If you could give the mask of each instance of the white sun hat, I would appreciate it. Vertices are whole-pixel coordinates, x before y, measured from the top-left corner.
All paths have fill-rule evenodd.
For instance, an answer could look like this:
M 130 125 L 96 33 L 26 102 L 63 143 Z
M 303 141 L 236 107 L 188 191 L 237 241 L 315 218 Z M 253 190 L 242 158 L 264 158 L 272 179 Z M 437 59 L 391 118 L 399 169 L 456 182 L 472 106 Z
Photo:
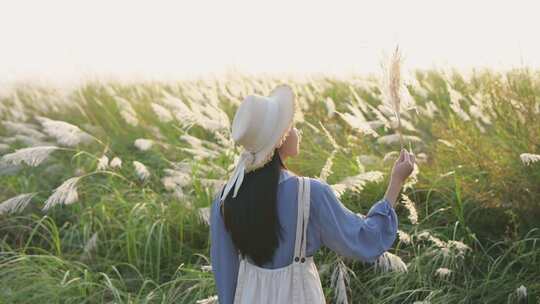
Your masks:
M 232 124 L 232 137 L 235 142 L 243 147 L 243 150 L 239 157 L 234 171 L 227 183 L 220 199 L 224 200 L 234 185 L 233 197 L 236 197 L 238 191 L 243 181 L 245 173 L 249 172 L 262 167 L 272 159 L 275 149 L 280 147 L 285 140 L 288 133 L 293 125 L 295 110 L 295 95 L 292 89 L 287 85 L 278 85 L 268 96 L 252 95 L 246 96 L 238 108 L 234 117 Z

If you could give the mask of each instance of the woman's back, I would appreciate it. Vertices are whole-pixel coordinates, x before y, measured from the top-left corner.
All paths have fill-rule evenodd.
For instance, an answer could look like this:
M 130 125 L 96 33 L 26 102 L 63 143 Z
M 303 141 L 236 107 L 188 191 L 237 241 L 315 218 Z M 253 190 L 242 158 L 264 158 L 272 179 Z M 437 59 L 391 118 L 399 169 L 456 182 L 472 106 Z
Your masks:
M 255 303 L 264 304 L 285 303 L 304 304 L 322 304 L 326 303 L 320 279 L 317 268 L 312 257 L 306 256 L 306 243 L 307 224 L 309 220 L 310 200 L 310 179 L 298 177 L 299 185 L 297 192 L 297 212 L 294 251 L 294 258 L 292 263 L 275 269 L 262 268 L 248 261 L 245 257 L 239 256 L 240 262 L 237 282 L 234 299 L 234 304 L 251 304 Z
M 310 216 L 307 229 L 306 257 L 312 256 L 322 245 L 326 246 L 344 256 L 369 262 L 374 260 L 385 251 L 389 249 L 395 239 L 397 231 L 397 217 L 389 202 L 383 199 L 373 205 L 365 219 L 360 217 L 343 206 L 328 184 L 317 179 L 309 178 L 310 184 Z M 238 253 L 223 222 L 223 218 L 219 212 L 219 195 L 213 202 L 211 218 L 211 257 L 220 303 L 233 303 L 239 266 Z M 293 262 L 298 204 L 297 198 L 299 177 L 286 170 L 281 170 L 277 194 L 277 214 L 282 229 L 281 233 L 282 237 L 271 262 L 260 266 L 264 268 L 274 269 L 286 266 Z
M 277 195 L 277 212 L 279 221 L 282 228 L 281 232 L 282 238 L 271 262 L 260 266 L 264 268 L 274 269 L 283 267 L 292 263 L 294 255 L 295 235 L 296 231 L 298 204 L 297 193 L 298 189 L 299 177 L 286 170 L 282 170 L 281 172 Z M 311 256 L 319 248 L 314 248 L 314 243 L 313 226 L 309 220 L 307 232 L 308 236 L 307 248 L 311 250 L 306 250 L 307 256 Z

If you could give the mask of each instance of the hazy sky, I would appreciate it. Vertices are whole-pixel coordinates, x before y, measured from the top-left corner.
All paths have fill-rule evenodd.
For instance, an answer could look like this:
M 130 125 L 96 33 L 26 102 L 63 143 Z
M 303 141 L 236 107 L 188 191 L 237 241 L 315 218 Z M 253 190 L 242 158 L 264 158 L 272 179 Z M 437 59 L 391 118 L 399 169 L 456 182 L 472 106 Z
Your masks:
M 415 0 L 399 1 L 318 1 L 314 0 L 218 1 L 199 0 L 191 1 L 141 1 L 87 0 L 44 1 L 0 0 L 0 82 L 30 78 L 68 81 L 91 75 L 156 78 L 192 76 L 211 72 L 218 73 L 232 68 L 247 72 L 360 72 L 378 72 L 382 51 L 390 51 L 397 42 L 401 45 L 408 68 L 486 66 L 502 68 L 524 65 L 540 67 L 539 6 L 532 1 Z

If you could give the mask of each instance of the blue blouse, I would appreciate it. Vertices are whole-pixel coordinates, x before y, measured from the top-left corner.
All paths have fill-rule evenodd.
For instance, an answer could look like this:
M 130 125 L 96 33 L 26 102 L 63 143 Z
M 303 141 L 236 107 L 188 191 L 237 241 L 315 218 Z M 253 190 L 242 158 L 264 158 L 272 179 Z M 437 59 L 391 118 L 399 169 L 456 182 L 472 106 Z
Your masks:
M 307 240 L 306 255 L 311 256 L 323 245 L 329 248 L 342 256 L 371 263 L 375 261 L 381 254 L 388 250 L 396 239 L 398 222 L 397 216 L 389 201 L 385 197 L 373 205 L 366 216 L 362 217 L 347 209 L 336 196 L 330 186 L 326 182 L 310 177 L 311 192 L 310 216 L 307 231 Z M 232 304 L 234 299 L 239 263 L 237 251 L 227 230 L 224 225 L 224 220 L 220 212 L 219 193 L 212 202 L 210 224 L 211 244 L 210 248 L 211 262 L 220 304 Z M 283 236 L 271 262 L 262 266 L 273 269 L 283 267 L 292 263 L 296 232 L 298 177 L 287 170 L 281 170 L 277 196 L 277 206 L 280 223 L 283 228 Z

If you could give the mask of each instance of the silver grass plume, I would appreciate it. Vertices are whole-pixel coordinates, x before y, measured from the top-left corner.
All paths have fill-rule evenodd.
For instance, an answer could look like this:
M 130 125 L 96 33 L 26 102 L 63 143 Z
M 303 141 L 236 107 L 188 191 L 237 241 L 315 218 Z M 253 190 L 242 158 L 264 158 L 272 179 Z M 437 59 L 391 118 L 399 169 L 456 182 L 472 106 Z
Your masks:
M 435 273 L 439 278 L 443 279 L 449 277 L 452 273 L 452 271 L 451 270 L 447 268 L 441 267 L 442 268 L 438 268 Z
M 3 141 L 8 144 L 12 144 L 18 142 L 18 141 L 22 142 L 25 146 L 32 147 L 42 146 L 53 145 L 49 142 L 26 135 L 22 134 L 16 134 L 16 135 L 4 139 Z
M 396 134 L 390 134 L 382 136 L 376 139 L 379 144 L 390 145 L 391 145 L 399 141 L 400 141 L 402 145 L 403 138 L 409 141 L 410 142 L 422 142 L 422 139 L 417 136 L 411 135 L 406 135 L 404 136 L 400 133 Z
M 139 123 L 136 112 L 128 100 L 118 96 L 114 96 L 118 107 L 120 111 L 120 114 L 125 121 L 132 126 L 137 126 Z
M 335 265 L 331 277 L 331 289 L 335 291 L 334 298 L 336 304 L 348 304 L 347 290 L 347 286 L 350 281 L 349 270 L 340 257 Z
M 213 295 L 215 296 L 211 296 L 205 299 L 198 300 L 197 299 L 196 304 L 218 304 L 218 299 L 217 295 Z
M 8 199 L 0 203 L 0 215 L 7 214 L 15 213 L 24 210 L 33 197 L 38 193 L 34 192 L 32 193 L 24 193 Z
M 210 226 L 210 209 L 209 207 L 205 207 L 203 208 L 199 208 L 198 211 L 199 220 L 206 225 Z
M 47 159 L 51 152 L 52 152 L 61 148 L 54 146 L 39 146 L 37 147 L 24 148 L 16 150 L 16 151 L 2 156 L 1 161 L 14 165 L 18 165 L 21 163 L 26 163 L 27 165 L 35 167 L 41 164 L 43 161 Z
M 41 140 L 45 139 L 46 135 L 36 129 L 36 125 L 31 124 L 27 123 L 17 122 L 5 121 L 1 123 L 6 129 L 12 133 L 17 134 L 22 134 L 28 136 L 32 138 Z
M 97 232 L 92 235 L 92 236 L 86 243 L 83 249 L 83 253 L 82 253 L 80 258 L 84 260 L 87 259 L 89 259 L 94 251 L 95 251 L 97 247 L 98 234 Z
M 467 245 L 461 241 L 451 240 L 450 239 L 447 243 L 447 245 L 448 247 L 456 250 L 459 257 L 460 256 L 464 256 L 468 251 L 472 251 L 472 248 Z
M 112 168 L 121 168 L 122 164 L 122 160 L 118 157 L 115 157 L 110 161 L 109 166 Z
M 331 153 L 329 157 L 327 159 L 320 173 L 320 177 L 319 177 L 321 180 L 326 182 L 328 177 L 332 174 L 333 170 L 332 172 L 333 161 L 337 152 L 337 151 L 335 148 Z
M 150 175 L 150 173 L 145 165 L 140 162 L 136 161 L 134 161 L 132 162 L 135 168 L 136 173 L 140 180 L 146 180 Z
M 328 113 L 328 118 L 333 118 L 336 112 L 336 107 L 334 102 L 332 98 L 331 97 L 327 97 L 325 100 L 325 105 Z
M 460 100 L 464 98 L 463 97 L 461 93 L 457 91 L 448 85 L 447 89 L 449 93 L 450 101 L 450 108 L 455 112 L 458 117 L 465 121 L 470 121 L 471 119 L 467 112 L 461 107 Z
M 403 142 L 401 120 L 400 114 L 401 98 L 401 54 L 399 50 L 399 46 L 397 46 L 388 64 L 385 76 L 385 87 L 382 89 L 386 91 L 388 100 L 393 107 L 394 113 L 398 122 L 397 132 L 398 132 L 400 140 L 401 149 L 403 149 L 404 144 Z
M 78 201 L 77 185 L 82 176 L 77 176 L 68 179 L 61 184 L 60 186 L 55 189 L 53 193 L 45 202 L 45 206 L 41 209 L 44 211 L 50 210 L 49 209 L 58 205 L 68 205 Z
M 330 133 L 324 126 L 320 121 L 319 123 L 324 133 L 331 143 L 334 149 L 339 149 L 340 147 L 337 143 L 334 138 Z
M 409 212 L 409 216 L 408 217 L 412 224 L 417 224 L 418 222 L 418 216 L 416 208 L 414 203 L 406 194 L 402 194 L 402 198 L 404 206 L 408 211 Z
M 441 249 L 445 248 L 449 248 L 448 247 L 447 243 L 434 236 L 428 231 L 424 231 L 420 233 L 415 236 L 420 240 L 428 240 L 434 244 L 436 246 Z
M 44 129 L 44 132 L 51 136 L 55 138 L 57 142 L 61 145 L 72 147 L 77 145 L 81 143 L 86 143 L 91 141 L 93 137 L 87 133 L 81 130 L 79 127 L 66 122 L 62 121 L 53 120 L 48 118 L 40 116 L 36 118 L 40 123 Z
M 517 295 L 518 301 L 522 301 L 526 302 L 527 300 L 527 288 L 523 285 L 520 286 L 520 287 L 516 289 L 516 293 Z
M 151 106 L 155 114 L 157 115 L 161 122 L 167 123 L 173 120 L 173 117 L 170 111 L 166 108 L 159 104 L 155 103 L 151 103 Z
M 520 158 L 523 163 L 523 164 L 527 165 L 527 166 L 539 161 L 540 161 L 540 155 L 536 154 L 526 153 L 522 153 L 521 155 L 520 153 Z
M 407 233 L 401 230 L 398 230 L 397 233 L 398 233 L 398 237 L 400 241 L 401 242 L 407 245 L 411 243 L 411 236 Z
M 201 265 L 201 271 L 204 272 L 212 272 L 213 270 L 211 265 Z
M 390 63 L 390 69 L 388 73 L 390 77 L 388 84 L 388 90 L 390 94 L 392 104 L 394 105 L 394 109 L 398 123 L 398 131 L 400 138 L 400 143 L 403 150 L 403 135 L 401 129 L 401 117 L 400 113 L 401 99 L 400 88 L 401 90 L 401 54 L 399 51 L 399 46 L 396 46 L 396 50 L 395 50 Z
M 171 191 L 175 189 L 187 186 L 191 184 L 192 180 L 191 172 L 187 173 L 180 170 L 168 169 L 164 169 L 165 175 L 161 180 L 162 184 L 167 190 Z
M 162 99 L 162 103 L 166 105 L 171 108 L 174 116 L 183 126 L 188 126 L 194 123 L 195 119 L 193 118 L 193 114 L 191 110 L 181 99 L 170 94 L 163 90 L 164 97 Z
M 408 272 L 407 266 L 400 257 L 389 252 L 385 252 L 376 260 L 375 264 L 375 269 L 379 270 L 383 272 Z
M 102 170 L 106 170 L 108 168 L 109 164 L 109 160 L 107 156 L 105 155 L 104 155 L 98 159 L 97 168 L 98 171 Z
M 146 151 L 150 149 L 153 145 L 153 141 L 149 139 L 140 138 L 135 140 L 134 145 L 138 150 L 142 151 Z
M 351 113 L 345 113 L 337 112 L 338 114 L 349 126 L 363 134 L 368 135 L 375 137 L 379 136 L 377 132 L 373 130 L 374 121 L 367 121 L 362 113 L 351 105 L 349 105 L 349 110 L 350 108 Z
M 386 164 L 393 163 L 399 156 L 399 152 L 397 151 L 390 151 L 384 155 L 383 160 L 382 160 L 384 164 Z
M 344 179 L 340 182 L 336 184 L 331 185 L 332 189 L 333 189 L 336 196 L 340 197 L 346 190 L 361 191 L 367 182 L 378 182 L 382 181 L 383 177 L 383 173 L 379 171 L 371 171 L 363 173 L 354 176 L 348 177 Z

